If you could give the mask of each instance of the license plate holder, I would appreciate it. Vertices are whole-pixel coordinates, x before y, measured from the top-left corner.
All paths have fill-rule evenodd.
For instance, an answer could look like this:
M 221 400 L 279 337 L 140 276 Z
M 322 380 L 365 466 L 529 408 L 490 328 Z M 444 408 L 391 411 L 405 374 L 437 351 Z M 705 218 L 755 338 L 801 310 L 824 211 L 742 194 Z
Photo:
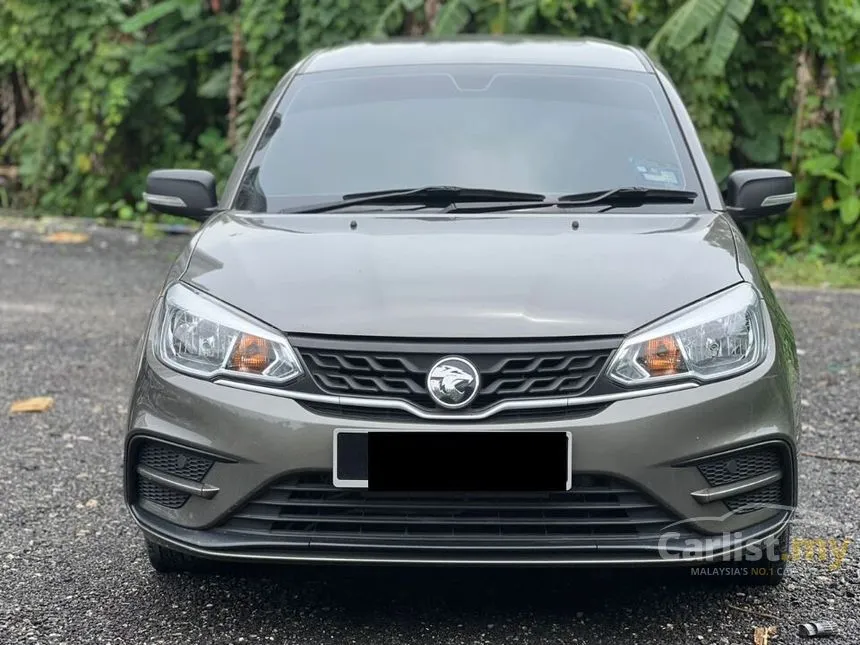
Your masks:
M 361 488 L 378 491 L 403 492 L 546 492 L 570 490 L 572 482 L 572 438 L 570 432 L 560 431 L 389 431 L 346 429 L 335 429 L 333 436 L 333 484 L 339 488 Z

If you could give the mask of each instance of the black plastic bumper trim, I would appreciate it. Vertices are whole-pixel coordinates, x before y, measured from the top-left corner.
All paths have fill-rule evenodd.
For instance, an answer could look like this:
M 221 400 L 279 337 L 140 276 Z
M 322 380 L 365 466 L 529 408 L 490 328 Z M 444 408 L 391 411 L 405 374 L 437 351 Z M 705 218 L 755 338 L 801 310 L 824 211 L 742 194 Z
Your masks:
M 791 514 L 786 513 L 746 530 L 723 548 L 705 555 L 691 555 L 681 547 L 674 558 L 660 558 L 660 547 L 645 544 L 585 545 L 566 549 L 557 545 L 544 548 L 528 547 L 518 551 L 512 549 L 464 548 L 453 545 L 438 549 L 405 548 L 391 549 L 369 544 L 360 546 L 344 544 L 328 546 L 310 543 L 309 539 L 251 542 L 247 540 L 236 541 L 218 532 L 189 529 L 174 525 L 139 508 L 131 506 L 132 517 L 147 537 L 177 550 L 208 559 L 239 562 L 280 562 L 476 566 L 538 566 L 651 565 L 682 566 L 719 560 L 751 546 L 764 543 L 780 535 L 790 522 Z
M 782 471 L 773 471 L 759 476 L 715 487 L 704 489 L 691 493 L 692 497 L 703 504 L 720 500 L 738 495 L 762 488 L 781 480 L 783 476 Z
M 138 475 L 168 488 L 201 497 L 205 499 L 211 499 L 219 492 L 219 488 L 213 486 L 184 479 L 160 472 L 142 465 L 137 465 L 136 470 Z

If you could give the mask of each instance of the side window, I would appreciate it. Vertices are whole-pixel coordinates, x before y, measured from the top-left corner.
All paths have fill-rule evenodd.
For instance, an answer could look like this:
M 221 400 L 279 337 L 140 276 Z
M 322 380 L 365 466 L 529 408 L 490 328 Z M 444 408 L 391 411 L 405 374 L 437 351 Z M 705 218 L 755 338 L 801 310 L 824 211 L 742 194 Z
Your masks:
M 679 124 L 682 135 L 689 150 L 705 192 L 705 196 L 711 208 L 723 210 L 722 198 L 713 171 L 702 146 L 694 125 L 680 96 L 668 76 L 658 69 L 656 73 Z

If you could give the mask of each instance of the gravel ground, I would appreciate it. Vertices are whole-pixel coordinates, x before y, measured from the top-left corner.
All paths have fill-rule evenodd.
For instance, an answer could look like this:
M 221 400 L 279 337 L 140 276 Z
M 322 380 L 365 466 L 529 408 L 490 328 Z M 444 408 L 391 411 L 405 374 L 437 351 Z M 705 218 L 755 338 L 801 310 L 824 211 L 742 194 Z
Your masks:
M 0 643 L 222 644 L 231 643 L 597 643 L 680 643 L 751 644 L 755 626 L 778 626 L 777 643 L 795 642 L 798 622 L 835 619 L 840 628 L 839 642 L 860 643 L 860 547 L 852 543 L 842 566 L 833 571 L 832 561 L 805 560 L 794 564 L 787 582 L 777 589 L 740 588 L 664 571 L 625 572 L 374 569 L 313 567 L 224 571 L 215 576 L 159 576 L 149 569 L 140 538 L 121 501 L 121 437 L 130 376 L 130 359 L 152 297 L 184 238 L 143 239 L 122 230 L 95 230 L 86 244 L 46 244 L 38 232 L 0 224 L 0 548 Z M 860 292 L 779 291 L 796 328 L 804 372 L 806 427 L 801 449 L 811 453 L 860 459 Z M 801 504 L 794 535 L 842 540 L 858 536 L 860 463 L 801 457 Z M 40 414 L 5 416 L 12 400 L 40 395 L 55 397 L 55 408 Z

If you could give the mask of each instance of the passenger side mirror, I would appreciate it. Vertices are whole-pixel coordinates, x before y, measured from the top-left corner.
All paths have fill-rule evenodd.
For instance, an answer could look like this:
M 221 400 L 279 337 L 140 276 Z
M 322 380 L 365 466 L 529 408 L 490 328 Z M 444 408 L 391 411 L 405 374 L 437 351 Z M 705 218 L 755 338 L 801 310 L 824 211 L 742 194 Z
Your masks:
M 193 219 L 201 222 L 207 220 L 217 206 L 216 185 L 215 177 L 209 171 L 172 169 L 174 170 L 155 170 L 147 176 L 146 192 L 142 195 L 150 207 L 159 212 Z
M 724 195 L 725 202 L 728 212 L 737 220 L 753 220 L 784 212 L 789 208 L 796 198 L 794 179 L 791 173 L 782 170 L 768 169 L 745 169 L 732 172 L 727 179 L 727 185 Z

